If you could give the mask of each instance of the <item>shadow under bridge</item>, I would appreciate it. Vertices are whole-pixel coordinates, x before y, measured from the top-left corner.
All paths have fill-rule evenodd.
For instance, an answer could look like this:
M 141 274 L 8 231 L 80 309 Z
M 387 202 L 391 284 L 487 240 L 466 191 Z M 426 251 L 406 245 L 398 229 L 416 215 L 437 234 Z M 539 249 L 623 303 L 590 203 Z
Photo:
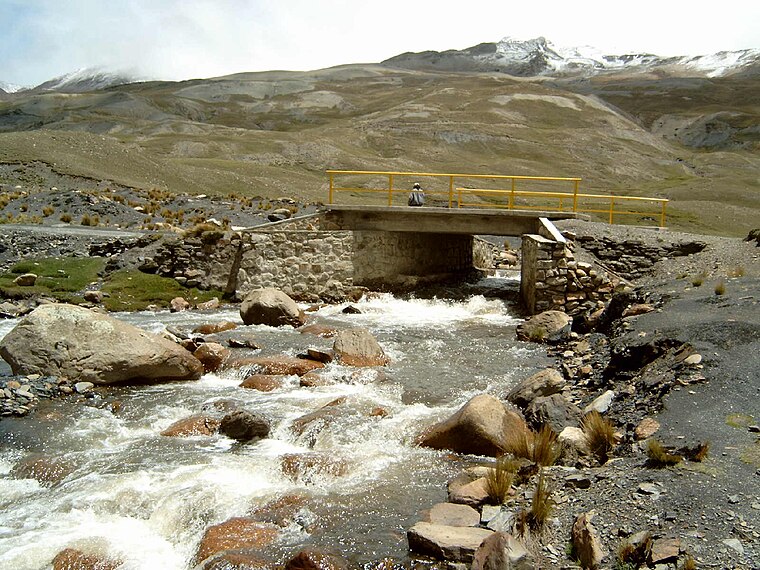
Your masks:
M 481 269 L 490 269 L 492 259 L 492 246 L 474 237 L 478 235 L 519 236 L 542 233 L 542 220 L 576 218 L 576 212 L 499 210 L 430 207 L 339 205 L 330 204 L 323 207 L 321 214 L 321 229 L 326 230 L 349 230 L 353 232 L 353 248 L 354 284 L 382 290 L 407 289 L 426 283 L 466 278 Z

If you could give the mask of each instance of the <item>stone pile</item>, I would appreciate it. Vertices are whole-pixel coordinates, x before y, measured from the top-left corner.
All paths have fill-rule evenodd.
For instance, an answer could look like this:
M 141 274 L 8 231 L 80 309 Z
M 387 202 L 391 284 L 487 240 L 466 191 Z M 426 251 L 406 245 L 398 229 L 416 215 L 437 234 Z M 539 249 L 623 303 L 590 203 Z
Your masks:
M 24 416 L 30 413 L 38 404 L 40 399 L 47 399 L 57 397 L 66 392 L 61 389 L 65 386 L 70 394 L 71 390 L 65 381 L 55 377 L 34 374 L 25 376 L 0 377 L 0 416 Z

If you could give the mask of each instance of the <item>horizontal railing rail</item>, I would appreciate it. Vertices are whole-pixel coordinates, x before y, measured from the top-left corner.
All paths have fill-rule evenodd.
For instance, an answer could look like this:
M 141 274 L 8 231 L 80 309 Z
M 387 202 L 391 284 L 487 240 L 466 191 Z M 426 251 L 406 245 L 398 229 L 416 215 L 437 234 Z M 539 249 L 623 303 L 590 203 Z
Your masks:
M 654 219 L 659 218 L 660 226 L 665 227 L 667 199 L 633 196 L 579 193 L 580 178 L 513 175 L 378 171 L 328 170 L 329 184 L 328 203 L 333 204 L 336 194 L 340 192 L 378 194 L 387 194 L 387 205 L 392 206 L 397 198 L 408 195 L 412 184 L 399 187 L 398 179 L 444 178 L 448 183 L 448 190 L 423 189 L 426 196 L 441 196 L 450 208 L 498 208 L 520 210 L 544 210 L 551 208 L 562 211 L 605 215 L 613 225 L 617 216 L 636 216 Z M 475 188 L 460 186 L 456 182 L 473 179 L 478 180 L 510 181 L 510 188 Z M 572 184 L 572 192 L 517 189 L 518 184 L 523 185 L 528 183 L 557 186 L 561 184 Z M 364 185 L 340 186 L 335 183 L 337 176 L 364 177 L 366 181 Z M 652 206 L 648 209 L 634 209 L 634 204 Z M 595 201 L 607 202 L 603 205 L 593 206 Z M 382 179 L 383 186 L 377 186 Z

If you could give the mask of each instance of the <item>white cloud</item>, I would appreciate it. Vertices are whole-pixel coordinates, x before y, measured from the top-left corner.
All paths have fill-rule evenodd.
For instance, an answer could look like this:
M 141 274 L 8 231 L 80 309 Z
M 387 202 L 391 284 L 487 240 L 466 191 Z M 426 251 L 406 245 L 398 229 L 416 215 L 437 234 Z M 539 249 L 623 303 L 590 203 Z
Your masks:
M 148 76 L 171 79 L 214 76 L 238 72 L 271 69 L 312 69 L 345 63 L 379 61 L 406 51 L 458 49 L 512 35 L 521 39 L 542 35 L 559 46 L 592 45 L 608 53 L 645 51 L 665 55 L 706 53 L 760 46 L 760 2 L 740 0 L 727 3 L 718 12 L 717 5 L 697 2 L 641 0 L 624 4 L 597 1 L 513 3 L 502 0 L 387 0 L 379 3 L 342 0 L 117 0 L 0 0 L 0 21 L 11 23 L 5 47 L 0 47 L 0 79 L 18 83 L 36 83 L 81 67 L 101 66 L 113 69 L 136 69 Z

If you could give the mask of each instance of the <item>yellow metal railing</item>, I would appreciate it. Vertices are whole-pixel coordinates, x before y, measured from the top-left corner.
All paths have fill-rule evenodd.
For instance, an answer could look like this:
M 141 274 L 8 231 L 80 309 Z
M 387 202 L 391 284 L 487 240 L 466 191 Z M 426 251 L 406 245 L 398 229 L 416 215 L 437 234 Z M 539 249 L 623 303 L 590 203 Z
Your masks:
M 557 211 L 602 214 L 613 224 L 616 216 L 660 217 L 660 227 L 665 227 L 667 199 L 629 196 L 579 193 L 580 178 L 468 174 L 335 170 L 328 170 L 329 184 L 328 203 L 333 204 L 336 193 L 341 192 L 387 194 L 387 203 L 390 207 L 398 197 L 407 198 L 412 183 L 400 187 L 394 184 L 398 179 L 443 178 L 448 182 L 448 190 L 424 189 L 426 197 L 442 196 L 450 208 L 500 208 L 520 210 L 544 210 L 551 208 Z M 460 186 L 456 183 L 469 179 L 510 181 L 510 188 L 472 188 Z M 529 183 L 555 187 L 561 184 L 572 184 L 572 192 L 517 190 L 518 182 L 521 186 Z M 336 176 L 362 176 L 366 181 L 362 186 L 340 186 L 336 184 Z M 648 210 L 631 209 L 635 205 L 650 205 Z M 376 186 L 381 182 L 387 180 L 387 187 Z M 596 205 L 599 201 L 606 202 L 606 206 Z

